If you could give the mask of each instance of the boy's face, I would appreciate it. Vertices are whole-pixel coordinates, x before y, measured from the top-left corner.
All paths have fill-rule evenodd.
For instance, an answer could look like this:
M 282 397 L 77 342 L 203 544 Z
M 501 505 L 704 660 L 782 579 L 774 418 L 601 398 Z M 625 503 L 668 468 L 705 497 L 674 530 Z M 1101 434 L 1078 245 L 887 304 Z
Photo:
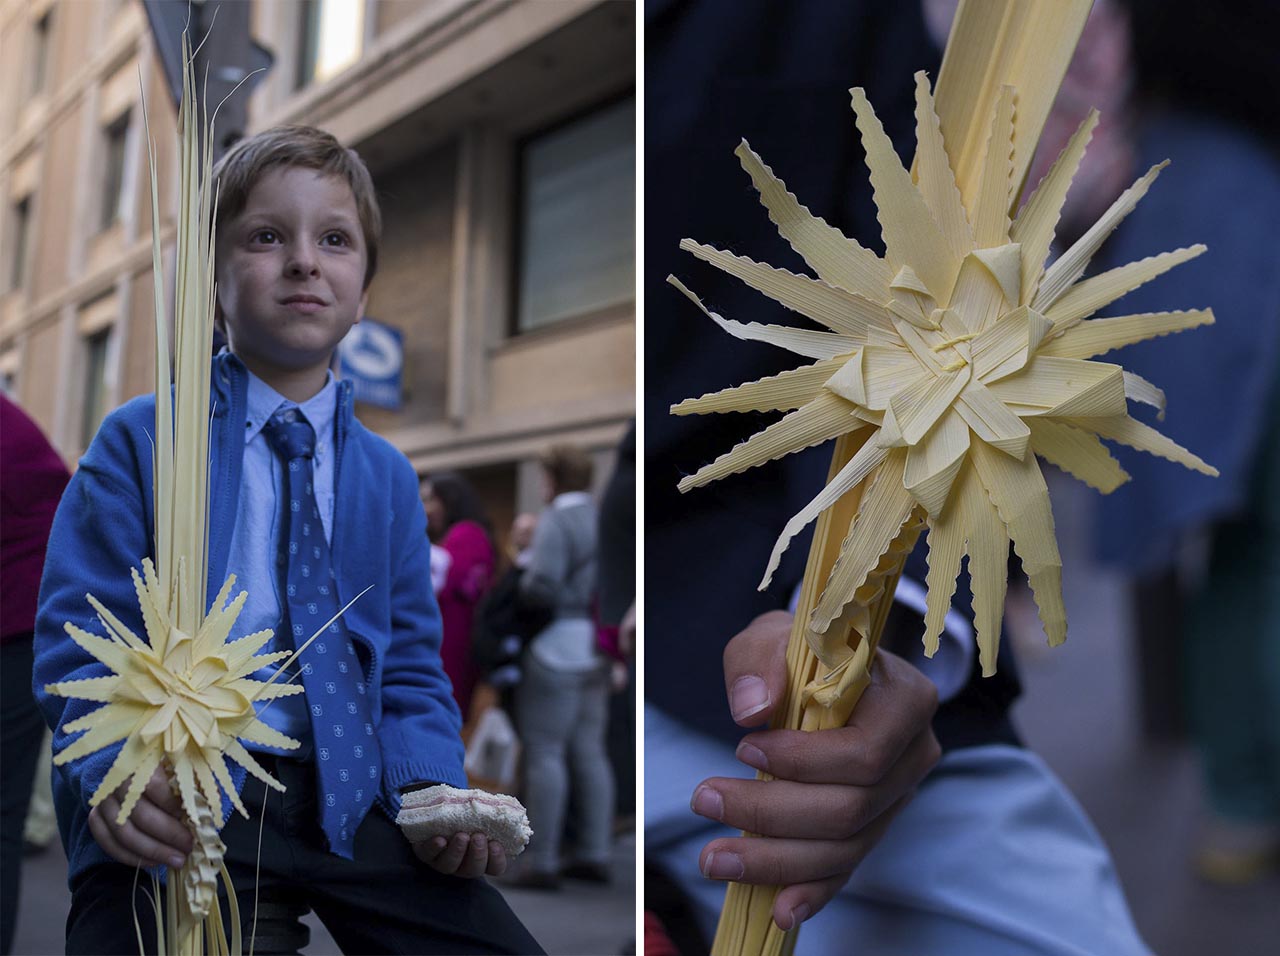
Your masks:
M 366 266 L 366 250 L 355 201 L 346 180 L 312 169 L 279 166 L 265 173 L 252 189 L 242 213 L 220 226 L 216 268 L 219 302 L 231 351 L 268 384 L 314 380 L 318 391 L 336 345 L 360 318 L 364 307 L 362 284 Z

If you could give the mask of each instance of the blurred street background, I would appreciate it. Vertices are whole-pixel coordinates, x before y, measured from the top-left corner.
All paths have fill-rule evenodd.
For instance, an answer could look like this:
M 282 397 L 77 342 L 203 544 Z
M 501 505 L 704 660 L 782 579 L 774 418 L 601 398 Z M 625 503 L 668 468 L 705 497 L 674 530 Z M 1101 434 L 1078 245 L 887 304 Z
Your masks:
M 1280 936 L 1280 868 L 1249 886 L 1220 886 L 1199 879 L 1192 866 L 1200 822 L 1205 814 L 1199 758 L 1187 740 L 1144 740 L 1132 605 L 1123 579 L 1093 562 L 1088 549 L 1089 524 L 1100 500 L 1094 491 L 1054 473 L 1050 477 L 1064 568 L 1064 592 L 1070 629 L 1067 643 L 1053 650 L 1044 646 L 1042 635 L 1027 628 L 1033 639 L 1018 639 L 1019 664 L 1024 690 L 1013 716 L 1029 747 L 1041 754 L 1082 804 L 1111 850 L 1138 929 L 1159 956 L 1273 956 Z

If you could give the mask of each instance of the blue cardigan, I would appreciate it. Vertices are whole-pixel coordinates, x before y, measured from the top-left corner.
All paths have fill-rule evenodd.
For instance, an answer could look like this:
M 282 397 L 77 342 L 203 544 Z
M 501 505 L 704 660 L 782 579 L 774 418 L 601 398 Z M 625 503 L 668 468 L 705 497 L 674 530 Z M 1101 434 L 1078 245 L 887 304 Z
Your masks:
M 440 660 L 441 624 L 429 573 L 429 547 L 416 474 L 404 456 L 384 439 L 365 428 L 354 416 L 350 383 L 339 382 L 336 423 L 335 502 L 332 543 L 340 604 L 371 584 L 372 588 L 346 612 L 345 621 L 371 672 L 373 713 L 385 768 L 377 804 L 392 817 L 399 809 L 399 789 L 415 782 L 434 781 L 465 787 L 459 713 Z M 103 631 L 84 595 L 89 591 L 139 635 L 145 634 L 129 571 L 155 552 L 151 434 L 154 429 L 154 395 L 134 399 L 107 417 L 66 490 L 54 520 L 41 587 L 35 634 L 34 690 L 54 737 L 55 754 L 79 736 L 63 734 L 61 727 L 102 705 L 45 694 L 45 684 L 108 675 L 108 669 L 81 650 L 63 631 L 67 620 L 95 634 Z M 227 568 L 243 458 L 248 373 L 238 359 L 226 352 L 213 360 L 209 492 L 210 503 L 208 601 L 235 568 Z M 109 860 L 87 829 L 88 803 L 123 745 L 117 744 L 53 770 L 53 792 L 62 838 L 68 854 L 70 881 L 89 866 Z M 245 772 L 232 763 L 235 786 L 243 787 Z M 237 581 L 237 588 L 253 588 L 253 582 Z

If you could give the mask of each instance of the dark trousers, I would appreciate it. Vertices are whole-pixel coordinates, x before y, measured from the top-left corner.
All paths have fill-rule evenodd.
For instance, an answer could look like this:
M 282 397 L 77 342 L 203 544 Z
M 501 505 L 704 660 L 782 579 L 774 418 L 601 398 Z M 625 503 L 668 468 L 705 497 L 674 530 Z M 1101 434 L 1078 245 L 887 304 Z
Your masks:
M 32 645 L 30 633 L 17 636 L 0 649 L 0 800 L 0 952 L 6 956 L 10 954 L 18 909 L 24 826 L 45 725 L 32 694 Z
M 253 820 L 246 820 L 234 812 L 221 835 L 227 846 L 226 863 L 236 889 L 247 953 L 253 928 L 259 820 L 262 816 L 262 840 L 258 879 L 255 954 L 296 953 L 309 942 L 309 931 L 299 918 L 312 909 L 344 952 L 353 954 L 542 954 L 542 950 L 496 890 L 484 880 L 443 876 L 418 860 L 398 827 L 375 808 L 370 811 L 356 835 L 354 861 L 328 854 L 318 822 L 314 765 L 265 756 L 263 765 L 289 789 L 283 795 L 270 790 L 262 815 L 264 785 L 250 777 L 242 794 Z M 127 915 L 131 895 L 148 946 L 155 945 L 152 906 L 140 888 L 151 880 L 143 873 L 134 895 L 134 869 L 113 863 L 90 868 L 75 881 L 67 929 L 67 954 L 136 953 L 137 945 L 133 922 Z M 224 920 L 230 921 L 224 899 Z

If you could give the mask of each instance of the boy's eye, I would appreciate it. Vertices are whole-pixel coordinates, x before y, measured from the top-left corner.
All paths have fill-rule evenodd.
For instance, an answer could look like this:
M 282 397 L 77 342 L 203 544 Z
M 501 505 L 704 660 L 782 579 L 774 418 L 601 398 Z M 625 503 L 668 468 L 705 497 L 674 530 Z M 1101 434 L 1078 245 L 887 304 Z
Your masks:
M 251 241 L 272 244 L 278 240 L 278 236 L 275 230 L 271 229 L 260 229 L 251 234 Z
M 326 233 L 322 240 L 323 244 L 336 247 L 350 245 L 348 237 L 344 233 L 337 231 Z

